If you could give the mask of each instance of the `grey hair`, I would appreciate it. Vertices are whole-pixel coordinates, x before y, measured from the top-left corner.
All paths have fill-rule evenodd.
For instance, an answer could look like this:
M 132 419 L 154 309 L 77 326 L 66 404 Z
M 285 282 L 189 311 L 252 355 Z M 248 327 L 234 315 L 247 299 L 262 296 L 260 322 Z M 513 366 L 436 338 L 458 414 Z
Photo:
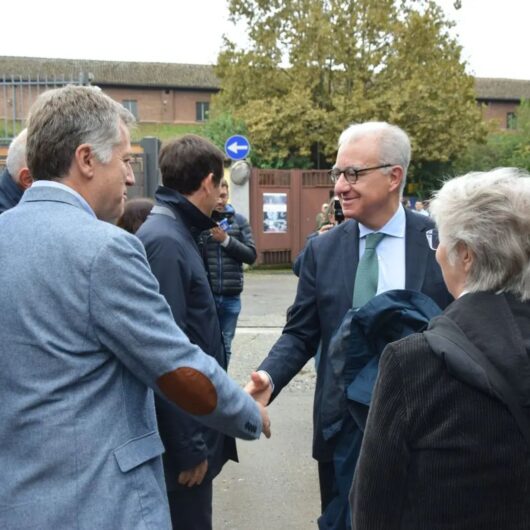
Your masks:
M 20 170 L 27 166 L 26 157 L 26 151 L 27 129 L 23 129 L 12 141 L 9 146 L 6 161 L 6 166 L 13 180 L 18 184 L 18 174 Z
M 474 256 L 464 289 L 470 292 L 485 291 L 503 291 L 510 292 L 523 301 L 530 299 L 530 173 L 516 168 L 499 168 L 488 172 L 475 172 L 447 181 L 430 202 L 430 212 L 438 226 L 441 243 L 445 245 L 449 262 L 454 264 L 458 258 L 457 247 L 464 243 Z
M 400 195 L 402 195 L 406 185 L 406 181 L 407 173 L 411 158 L 411 147 L 408 135 L 400 127 L 384 122 L 365 122 L 351 125 L 341 133 L 338 143 L 339 150 L 342 146 L 356 141 L 366 136 L 372 135 L 378 139 L 379 143 L 379 163 L 397 165 L 403 168 L 403 178 L 400 187 Z
M 121 105 L 106 95 L 97 87 L 69 86 L 48 91 L 39 96 L 31 108 L 28 123 L 27 159 L 31 175 L 37 180 L 53 180 L 62 178 L 68 174 L 77 147 L 83 144 L 90 144 L 95 155 L 101 163 L 107 163 L 111 160 L 113 148 L 121 142 L 120 124 L 130 128 L 135 121 L 133 115 Z

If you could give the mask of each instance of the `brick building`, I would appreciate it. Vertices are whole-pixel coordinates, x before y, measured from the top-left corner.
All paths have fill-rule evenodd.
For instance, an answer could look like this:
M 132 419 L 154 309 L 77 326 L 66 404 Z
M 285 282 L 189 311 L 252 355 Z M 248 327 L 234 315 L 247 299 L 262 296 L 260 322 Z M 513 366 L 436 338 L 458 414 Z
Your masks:
M 80 60 L 34 58 L 24 57 L 5 57 L 0 57 L 0 120 L 24 120 L 31 104 L 42 91 L 68 83 L 97 85 L 110 96 L 128 108 L 141 123 L 189 124 L 207 120 L 211 96 L 219 91 L 219 82 L 214 73 L 213 67 L 208 65 Z
M 183 64 L 56 59 L 0 56 L 0 83 L 4 87 L 0 94 L 0 119 L 24 119 L 27 110 L 39 91 L 39 87 L 49 87 L 65 81 L 88 83 L 99 86 L 112 97 L 130 109 L 141 123 L 161 123 L 188 124 L 203 121 L 207 118 L 211 97 L 221 88 L 212 66 Z M 513 124 L 513 115 L 521 99 L 530 99 L 530 80 L 475 78 L 477 103 L 484 104 L 484 119 L 497 121 L 500 128 L 511 128 Z
M 515 113 L 519 104 L 522 99 L 530 99 L 530 80 L 520 80 L 496 78 L 475 78 L 476 99 L 478 103 L 483 105 L 483 115 L 485 120 L 492 120 L 496 121 L 501 129 L 511 129 L 516 127 L 515 118 Z

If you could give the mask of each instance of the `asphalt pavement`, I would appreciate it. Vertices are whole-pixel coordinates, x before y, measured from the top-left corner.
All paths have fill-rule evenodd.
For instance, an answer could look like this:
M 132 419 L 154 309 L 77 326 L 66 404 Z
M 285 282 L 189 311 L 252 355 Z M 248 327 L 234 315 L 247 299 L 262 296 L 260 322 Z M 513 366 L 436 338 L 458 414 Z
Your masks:
M 311 457 L 312 425 L 312 407 L 315 379 L 314 365 L 312 359 L 300 373 L 282 392 L 270 407 L 272 426 L 272 437 L 268 440 L 263 437 L 255 442 L 238 441 L 239 463 L 228 462 L 214 482 L 214 530 L 303 530 L 316 528 L 316 520 L 320 512 L 320 502 L 316 462 Z M 232 348 L 233 352 L 228 373 L 243 386 L 248 381 L 249 375 L 266 355 L 281 333 L 285 320 L 286 310 L 293 301 L 296 290 L 297 278 L 290 272 L 265 273 L 253 271 L 245 274 L 245 286 L 242 297 L 242 310 Z

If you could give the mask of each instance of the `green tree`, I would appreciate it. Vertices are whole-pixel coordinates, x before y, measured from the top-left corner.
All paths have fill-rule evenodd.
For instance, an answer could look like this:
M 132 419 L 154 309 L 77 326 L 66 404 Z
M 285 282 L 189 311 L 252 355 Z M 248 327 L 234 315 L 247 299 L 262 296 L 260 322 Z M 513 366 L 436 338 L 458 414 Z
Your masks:
M 449 34 L 451 25 L 435 2 L 427 0 L 229 0 L 232 21 L 247 28 L 247 46 L 239 47 L 227 38 L 218 59 L 217 73 L 221 81 L 222 90 L 213 107 L 229 113 L 246 122 L 255 155 L 264 163 L 277 167 L 302 158 L 316 166 L 317 160 L 332 161 L 339 133 L 350 123 L 368 120 L 386 120 L 402 126 L 410 135 L 413 143 L 417 185 L 429 187 L 418 175 L 418 169 L 427 163 L 444 165 L 464 151 L 469 143 L 480 139 L 484 133 L 480 112 L 475 102 L 472 78 L 465 73 L 465 66 L 460 57 L 460 47 Z

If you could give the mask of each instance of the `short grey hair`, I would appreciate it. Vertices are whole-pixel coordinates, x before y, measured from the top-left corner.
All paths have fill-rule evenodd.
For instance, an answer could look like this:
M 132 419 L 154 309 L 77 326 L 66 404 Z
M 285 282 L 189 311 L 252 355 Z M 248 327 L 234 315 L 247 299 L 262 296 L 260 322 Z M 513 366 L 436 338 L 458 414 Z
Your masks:
M 35 180 L 55 180 L 66 176 L 70 168 L 76 150 L 79 145 L 88 144 L 92 146 L 95 155 L 101 163 L 107 163 L 111 160 L 113 148 L 121 142 L 120 124 L 130 128 L 134 122 L 134 116 L 121 105 L 106 95 L 97 87 L 69 86 L 48 91 L 39 96 L 30 110 L 28 125 L 27 156 L 28 166 Z
M 400 127 L 384 122 L 365 122 L 351 125 L 341 133 L 338 143 L 339 150 L 342 146 L 356 141 L 366 136 L 373 136 L 379 141 L 379 163 L 397 165 L 403 168 L 403 178 L 400 187 L 400 195 L 402 195 L 406 185 L 406 181 L 407 173 L 411 158 L 411 145 L 408 135 Z
M 530 174 L 524 170 L 513 168 L 500 168 L 487 172 L 475 172 L 447 181 L 430 202 L 430 212 L 438 226 L 441 243 L 445 245 L 449 262 L 456 263 L 458 244 L 465 244 L 474 256 L 465 287 L 468 292 L 487 291 L 508 291 L 523 301 L 530 298 Z
M 6 166 L 11 176 L 16 183 L 19 184 L 18 174 L 22 168 L 27 167 L 26 156 L 26 151 L 27 129 L 23 129 L 12 141 L 9 146 L 6 161 Z

